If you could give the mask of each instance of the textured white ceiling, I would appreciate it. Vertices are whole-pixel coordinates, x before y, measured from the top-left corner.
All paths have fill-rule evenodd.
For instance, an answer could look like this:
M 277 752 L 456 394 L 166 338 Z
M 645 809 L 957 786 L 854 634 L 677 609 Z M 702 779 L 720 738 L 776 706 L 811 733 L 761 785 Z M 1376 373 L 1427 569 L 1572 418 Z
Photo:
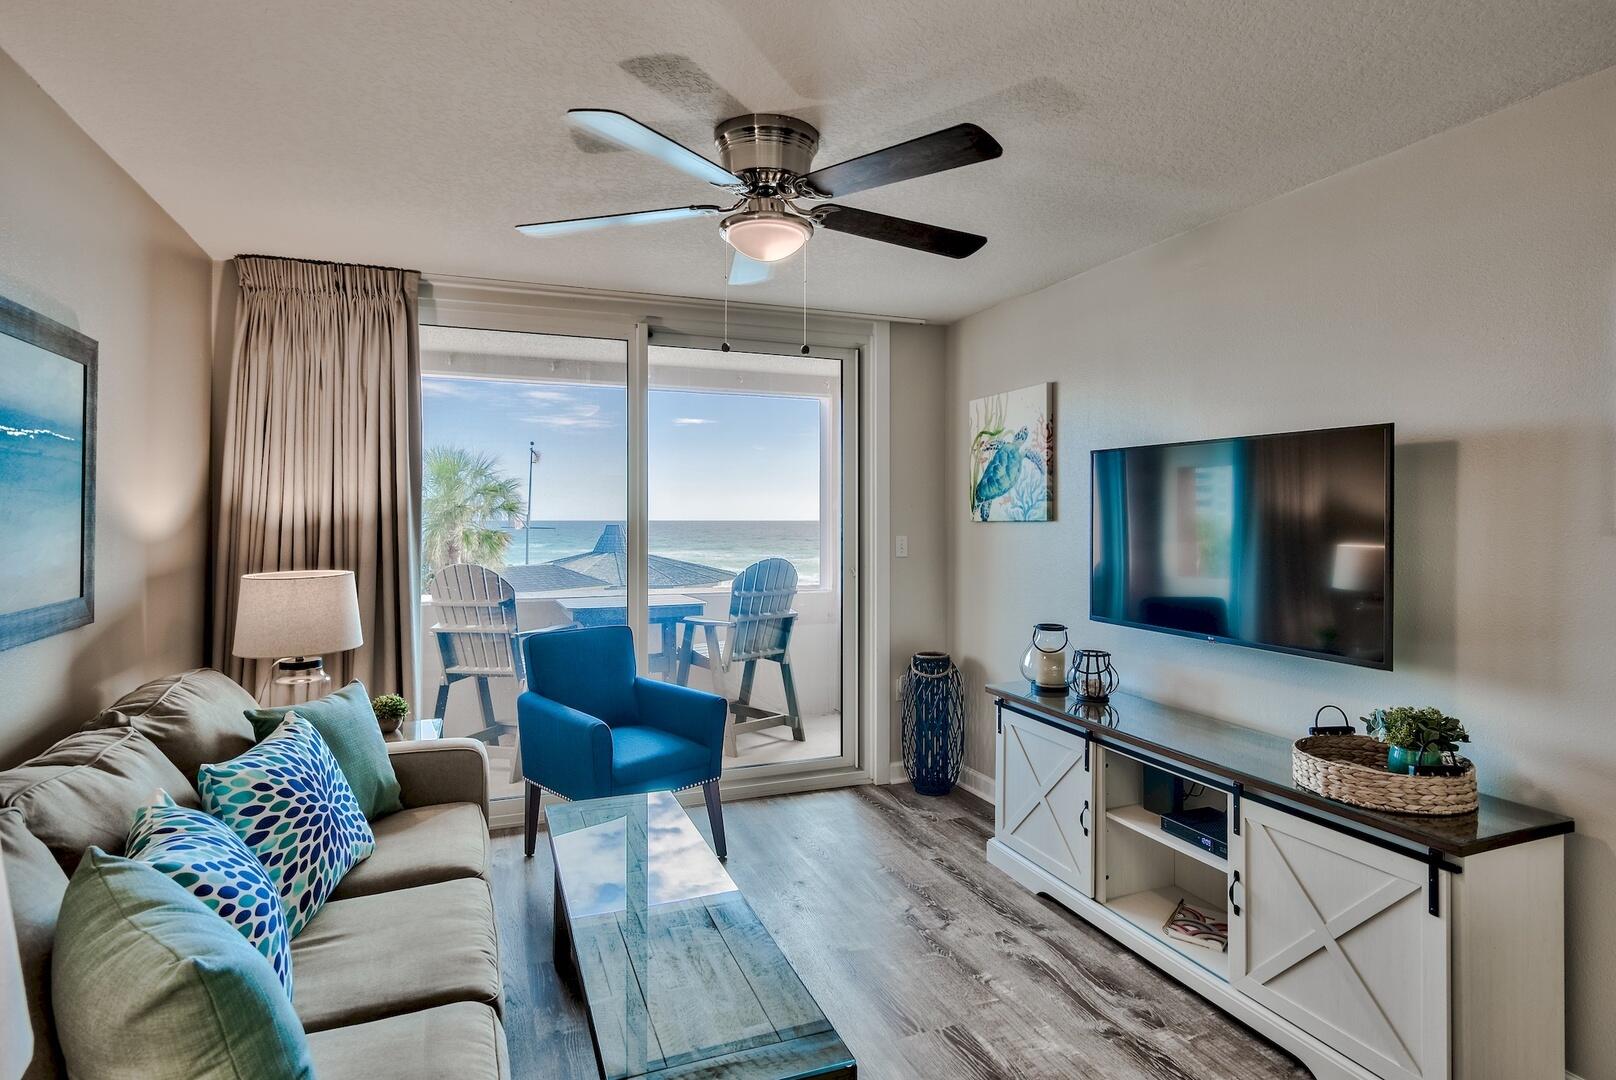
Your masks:
M 713 222 L 695 221 L 541 242 L 514 233 L 518 222 L 709 201 L 710 188 L 625 152 L 576 143 L 561 119 L 568 106 L 620 109 L 709 155 L 713 123 L 743 110 L 792 112 L 822 129 L 822 165 L 967 119 L 985 126 L 1006 148 L 1000 160 L 851 197 L 848 204 L 987 234 L 986 249 L 962 263 L 824 232 L 811 243 L 809 302 L 818 307 L 951 320 L 1411 143 L 1616 61 L 1616 5 L 1608 0 L 1013 0 L 932 0 L 465 2 L 410 0 L 0 0 L 0 44 L 214 257 L 253 252 L 413 266 L 426 271 L 678 295 L 721 296 L 724 251 Z M 781 282 L 736 292 L 748 299 L 796 303 L 801 283 L 793 268 Z

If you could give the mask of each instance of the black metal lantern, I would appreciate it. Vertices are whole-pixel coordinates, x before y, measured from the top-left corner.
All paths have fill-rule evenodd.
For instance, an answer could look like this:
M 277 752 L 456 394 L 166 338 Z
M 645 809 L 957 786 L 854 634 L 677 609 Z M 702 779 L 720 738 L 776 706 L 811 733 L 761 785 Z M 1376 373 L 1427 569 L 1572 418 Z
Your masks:
M 1111 653 L 1102 650 L 1082 649 L 1075 653 L 1069 671 L 1069 682 L 1072 692 L 1085 702 L 1105 704 L 1119 684 L 1118 674 L 1111 661 Z

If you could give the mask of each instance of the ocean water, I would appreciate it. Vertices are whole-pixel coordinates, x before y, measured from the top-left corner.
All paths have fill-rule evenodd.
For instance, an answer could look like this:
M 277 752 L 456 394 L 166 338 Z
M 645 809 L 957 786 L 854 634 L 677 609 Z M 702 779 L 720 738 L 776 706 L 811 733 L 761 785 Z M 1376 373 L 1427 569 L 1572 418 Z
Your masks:
M 766 557 L 782 557 L 794 563 L 801 583 L 818 583 L 820 570 L 820 524 L 816 521 L 650 521 L 649 525 L 649 554 L 712 566 L 735 573 Z M 545 562 L 591 551 L 609 521 L 536 521 L 525 531 L 513 528 L 505 562 L 510 566 Z

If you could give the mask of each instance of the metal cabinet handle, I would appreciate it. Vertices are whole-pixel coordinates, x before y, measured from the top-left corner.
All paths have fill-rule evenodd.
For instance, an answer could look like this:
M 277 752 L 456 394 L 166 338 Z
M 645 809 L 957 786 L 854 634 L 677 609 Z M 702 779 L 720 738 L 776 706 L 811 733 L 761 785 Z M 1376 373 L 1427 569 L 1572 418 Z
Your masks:
M 1089 801 L 1085 799 L 1080 816 L 1080 823 L 1084 836 L 1089 836 L 1089 828 L 1087 824 L 1087 817 L 1090 807 Z
M 1238 869 L 1232 872 L 1232 879 L 1228 891 L 1228 898 L 1232 914 L 1238 918 L 1241 914 L 1241 908 L 1235 901 L 1235 891 L 1236 887 L 1240 882 L 1240 875 Z

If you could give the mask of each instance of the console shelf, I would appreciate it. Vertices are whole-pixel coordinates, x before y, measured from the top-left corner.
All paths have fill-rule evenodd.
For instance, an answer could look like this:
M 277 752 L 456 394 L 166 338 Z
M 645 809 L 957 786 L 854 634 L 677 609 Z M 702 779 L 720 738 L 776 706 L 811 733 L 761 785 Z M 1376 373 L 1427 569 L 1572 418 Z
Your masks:
M 1105 815 L 1108 820 L 1137 833 L 1191 859 L 1219 870 L 1227 869 L 1227 860 L 1162 830 L 1160 816 L 1136 804 L 1109 809 Z
M 1181 941 L 1166 934 L 1163 926 L 1181 899 L 1209 914 L 1223 914 L 1222 906 L 1177 887 L 1162 887 L 1143 890 L 1106 901 L 1106 906 L 1135 926 L 1184 957 L 1209 971 L 1224 982 L 1229 980 L 1229 958 L 1227 952 L 1204 948 Z

